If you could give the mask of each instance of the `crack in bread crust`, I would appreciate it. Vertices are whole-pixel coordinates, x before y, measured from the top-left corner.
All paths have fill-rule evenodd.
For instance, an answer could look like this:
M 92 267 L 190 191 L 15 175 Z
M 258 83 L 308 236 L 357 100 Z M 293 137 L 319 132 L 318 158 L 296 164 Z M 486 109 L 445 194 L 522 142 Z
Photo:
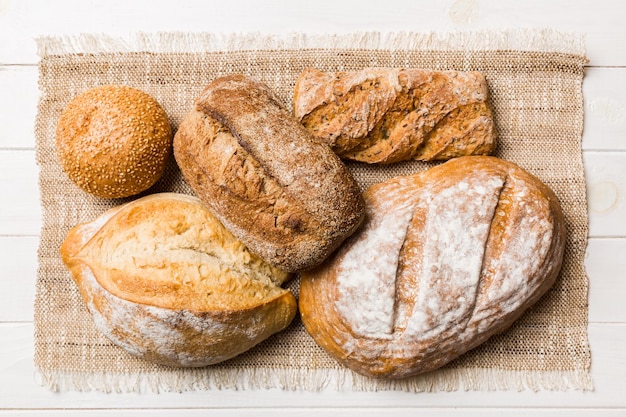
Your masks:
M 93 270 L 98 282 L 111 293 L 130 301 L 168 308 L 188 309 L 198 311 L 247 308 L 252 304 L 268 300 L 286 292 L 279 286 L 289 278 L 288 274 L 270 266 L 254 255 L 213 217 L 199 200 L 187 196 L 167 193 L 154 195 L 133 202 L 124 206 L 99 227 L 79 251 L 71 254 L 71 262 L 83 263 Z M 71 236 L 84 235 L 92 229 L 86 226 L 73 231 Z
M 258 225 L 265 230 L 264 239 L 279 245 L 287 239 L 292 239 L 294 234 L 306 234 L 319 227 L 319 223 L 296 202 L 259 163 L 249 152 L 240 145 L 229 129 L 212 117 L 199 112 L 195 112 L 190 115 L 195 119 L 194 131 L 202 130 L 203 135 L 189 138 L 191 144 L 181 149 L 186 151 L 186 159 L 193 160 L 202 159 L 206 163 L 197 167 L 199 173 L 195 176 L 198 180 L 193 188 L 198 190 L 210 185 L 219 188 L 219 193 L 227 197 L 211 203 L 215 205 L 224 204 L 223 211 L 242 210 L 246 223 Z M 202 144 L 192 144 L 201 136 Z M 193 123 L 190 117 L 187 123 Z
M 361 192 L 350 172 L 328 146 L 315 140 L 288 112 L 268 87 L 247 77 L 236 75 L 218 79 L 209 85 L 198 98 L 195 108 L 183 120 L 174 138 L 174 154 L 185 179 L 198 196 L 212 209 L 221 222 L 253 251 L 270 263 L 287 271 L 294 272 L 315 266 L 330 254 L 344 239 L 355 231 L 363 220 L 364 209 Z
M 350 72 L 326 73 L 309 68 L 302 72 L 297 82 L 294 97 L 294 114 L 312 134 L 332 146 L 335 152 L 342 158 L 370 163 L 390 163 L 413 159 L 420 160 L 442 160 L 465 155 L 487 155 L 494 151 L 496 144 L 496 133 L 486 80 L 482 74 L 475 72 L 437 71 L 414 69 L 381 69 L 371 68 Z

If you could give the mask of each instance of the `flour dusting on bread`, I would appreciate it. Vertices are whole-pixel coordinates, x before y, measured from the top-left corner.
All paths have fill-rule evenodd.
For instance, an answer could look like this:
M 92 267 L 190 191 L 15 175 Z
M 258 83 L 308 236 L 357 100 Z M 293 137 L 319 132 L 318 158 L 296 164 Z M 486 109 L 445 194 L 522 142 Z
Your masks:
M 426 241 L 423 254 L 423 273 L 419 280 L 419 288 L 413 312 L 406 327 L 405 336 L 412 340 L 423 340 L 435 337 L 444 332 L 463 325 L 470 319 L 475 300 L 482 267 L 483 256 L 493 216 L 504 181 L 503 177 L 486 175 L 480 172 L 465 180 L 443 190 L 420 202 L 427 210 L 425 227 Z
M 383 216 L 376 216 L 376 213 L 366 213 L 369 218 L 368 227 L 352 245 L 352 250 L 346 254 L 339 268 L 337 282 L 340 297 L 337 301 L 337 308 L 352 326 L 352 330 L 357 334 L 366 337 L 390 338 L 393 326 L 395 287 L 397 259 L 405 238 L 406 231 L 412 215 L 413 202 L 404 200 Z M 389 195 L 389 201 L 397 201 L 398 195 Z
M 492 157 L 475 156 L 460 158 L 411 176 L 395 178 L 369 188 L 365 193 L 367 219 L 361 230 L 351 237 L 336 255 L 322 266 L 302 276 L 299 305 L 304 325 L 317 342 L 342 363 L 356 371 L 369 376 L 400 378 L 438 368 L 509 326 L 552 285 L 560 270 L 565 242 L 565 228 L 561 209 L 552 191 L 537 179 L 514 164 Z

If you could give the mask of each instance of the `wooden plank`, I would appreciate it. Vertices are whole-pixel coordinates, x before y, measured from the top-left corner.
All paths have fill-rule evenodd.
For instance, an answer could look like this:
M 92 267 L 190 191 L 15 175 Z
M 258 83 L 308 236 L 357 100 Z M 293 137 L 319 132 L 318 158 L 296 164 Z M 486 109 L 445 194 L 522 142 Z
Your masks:
M 597 323 L 626 323 L 626 307 L 624 301 L 624 294 L 626 294 L 626 262 L 626 239 L 598 239 L 590 238 L 588 244 L 585 264 L 590 283 L 589 294 L 589 321 Z
M 80 409 L 84 408 L 95 409 L 138 408 L 142 409 L 187 407 L 212 409 L 267 408 L 315 408 L 319 407 L 364 408 L 388 407 L 411 408 L 466 407 L 471 408 L 488 406 L 495 408 L 503 407 L 598 408 L 626 408 L 626 379 L 624 374 L 626 367 L 626 324 L 593 324 L 588 327 L 592 351 L 593 375 L 595 387 L 594 392 L 564 391 L 557 392 L 549 391 L 534 392 L 526 391 L 464 391 L 424 393 L 418 395 L 404 392 L 353 392 L 349 390 L 339 391 L 328 389 L 321 392 L 296 392 L 276 390 L 250 390 L 243 392 L 231 390 L 186 392 L 180 393 L 107 394 L 95 392 L 71 392 L 55 393 L 39 386 L 36 381 L 37 376 L 33 364 L 33 324 L 4 324 L 0 325 L 0 408 L 11 409 Z
M 6 203 L 0 205 L 0 235 L 34 236 L 39 234 L 41 226 L 41 215 L 38 186 L 38 168 L 35 161 L 35 153 L 31 150 L 0 150 L 0 165 L 2 169 L 0 173 L 0 194 Z
M 626 66 L 626 49 L 618 47 L 626 43 L 626 9 L 620 0 L 600 0 L 585 2 L 528 0 L 523 2 L 495 0 L 460 0 L 441 2 L 426 0 L 413 1 L 399 0 L 386 0 L 384 8 L 377 3 L 365 4 L 355 1 L 320 0 L 296 8 L 291 0 L 272 0 L 263 3 L 262 19 L 255 0 L 236 0 L 207 3 L 201 0 L 188 1 L 173 8 L 170 1 L 160 0 L 89 2 L 70 0 L 51 2 L 36 0 L 25 2 L 4 0 L 0 9 L 0 63 L 37 63 L 36 48 L 33 38 L 42 34 L 76 34 L 84 32 L 103 33 L 125 38 L 132 32 L 179 31 L 195 32 L 210 31 L 215 33 L 254 32 L 285 34 L 294 32 L 317 33 L 338 33 L 370 31 L 391 32 L 470 31 L 509 28 L 551 28 L 563 31 L 573 31 L 586 34 L 588 54 L 592 66 Z
M 33 321 L 33 305 L 34 301 L 37 263 L 37 253 L 38 237 L 12 237 L 0 237 L 0 251 L 3 255 L 0 259 L 0 270 L 5 282 L 10 282 L 10 288 L 0 291 L 0 322 L 23 321 Z
M 583 92 L 585 99 L 585 113 L 583 139 L 583 150 L 626 150 L 626 143 L 623 139 L 626 135 L 626 68 L 588 68 L 583 83 Z M 17 149 L 34 148 L 35 144 L 33 129 L 39 94 L 37 83 L 38 72 L 36 66 L 0 66 L 0 89 L 3 93 L 0 97 L 0 115 L 4 116 L 4 132 L 0 139 L 0 148 Z
M 586 151 L 583 156 L 585 166 L 588 190 L 588 201 L 590 216 L 589 235 L 593 237 L 626 237 L 626 200 L 626 176 L 623 171 L 626 166 L 626 152 L 604 152 Z M 34 158 L 34 151 L 24 150 L 0 150 L 0 166 L 4 167 L 0 174 L 0 194 L 6 197 L 11 204 L 0 205 L 0 235 L 37 235 L 40 229 L 41 217 L 37 180 L 38 170 Z
M 0 136 L 0 148 L 23 149 L 35 147 L 34 130 L 34 122 L 37 109 L 37 102 L 39 94 L 37 81 L 38 77 L 37 67 L 32 66 L 0 66 L 0 115 L 3 130 Z
M 8 276 L 20 277 L 16 285 L 18 297 L 14 299 L 6 292 L 0 297 L 6 297 L 8 301 L 15 302 L 15 308 L 3 310 L 0 320 L 30 320 L 32 315 L 30 308 L 32 304 L 21 304 L 32 297 L 32 280 L 36 256 L 36 239 L 22 240 L 24 248 L 19 248 L 11 236 L 38 236 L 41 219 L 36 181 L 36 170 L 33 151 L 0 151 L 0 163 L 4 168 L 0 174 L 0 192 L 11 200 L 11 204 L 0 205 L 0 235 L 5 235 L 0 240 L 0 244 L 7 256 L 2 258 L 8 263 L 0 268 Z M 623 196 L 626 195 L 626 177 L 621 174 L 626 166 L 626 153 L 585 152 L 585 160 L 589 184 L 590 226 L 590 236 L 626 236 L 626 220 Z M 590 301 L 591 305 L 590 320 L 601 322 L 626 322 L 626 304 L 622 303 L 619 298 L 623 291 L 626 281 L 615 279 L 625 275 L 626 269 L 622 255 L 626 246 L 621 239 L 597 240 L 590 239 L 587 263 L 588 273 L 591 279 Z M 26 259 L 15 264 L 14 259 Z
M 583 82 L 583 92 L 585 99 L 585 113 L 583 139 L 583 150 L 626 150 L 626 143 L 623 139 L 626 135 L 626 68 L 588 68 Z M 39 94 L 37 83 L 38 72 L 36 66 L 0 66 L 0 89 L 4 94 L 0 95 L 0 115 L 5 115 L 4 133 L 0 138 L 0 148 L 17 149 L 34 148 L 35 144 L 33 129 Z
M 626 152 L 602 152 L 586 151 L 583 155 L 587 184 L 587 195 L 589 215 L 589 236 L 596 237 L 621 237 L 626 236 L 626 178 L 624 174 L 626 166 Z
M 584 107 L 585 111 L 583 139 L 583 150 L 622 150 L 626 149 L 626 101 L 626 68 L 589 68 L 586 72 L 583 83 Z
M 589 303 L 590 307 L 589 320 L 593 323 L 626 323 L 626 305 L 623 301 L 623 294 L 626 294 L 626 280 L 621 278 L 626 276 L 626 258 L 620 255 L 626 252 L 626 239 L 600 238 L 589 239 L 585 264 L 590 281 Z M 0 269 L 3 275 L 12 279 L 11 290 L 0 292 L 0 322 L 15 321 L 32 321 L 32 308 L 34 300 L 37 258 L 38 237 L 0 237 L 0 252 L 5 255 L 0 260 Z

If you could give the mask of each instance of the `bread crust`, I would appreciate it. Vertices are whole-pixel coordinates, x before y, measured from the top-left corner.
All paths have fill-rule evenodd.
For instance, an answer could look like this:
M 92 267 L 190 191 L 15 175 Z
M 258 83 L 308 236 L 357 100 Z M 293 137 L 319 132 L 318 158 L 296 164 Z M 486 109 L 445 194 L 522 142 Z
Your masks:
M 384 164 L 413 159 L 426 161 L 443 160 L 466 155 L 489 155 L 495 150 L 497 137 L 485 76 L 478 72 L 440 71 L 417 69 L 367 68 L 358 71 L 324 72 L 309 68 L 300 73 L 294 92 L 294 114 L 313 135 L 331 145 L 336 153 L 344 159 Z
M 550 288 L 560 272 L 566 237 L 563 215 L 556 197 L 550 189 L 535 177 L 513 164 L 493 157 L 474 156 L 456 159 L 412 176 L 398 177 L 371 187 L 365 192 L 367 219 L 362 228 L 322 265 L 302 275 L 299 306 L 303 323 L 315 341 L 340 362 L 357 372 L 372 377 L 401 378 L 436 369 L 482 343 L 493 335 L 506 329 Z
M 163 193 L 142 198 L 111 210 L 92 222 L 79 225 L 70 231 L 61 248 L 62 259 L 70 271 L 86 306 L 99 330 L 113 342 L 135 356 L 157 363 L 172 366 L 197 367 L 214 364 L 236 356 L 289 325 L 296 313 L 296 300 L 291 292 L 279 286 L 290 277 L 286 273 L 270 266 L 254 255 L 219 223 L 199 199 L 181 194 Z
M 318 264 L 332 252 L 343 240 L 357 229 L 363 218 L 364 208 L 360 189 L 349 171 L 327 145 L 317 141 L 298 123 L 267 86 L 244 76 L 236 75 L 216 79 L 200 95 L 194 107 L 182 122 L 174 138 L 174 155 L 186 181 L 194 191 L 213 211 L 223 224 L 252 250 L 268 262 L 287 271 L 294 272 L 306 269 Z

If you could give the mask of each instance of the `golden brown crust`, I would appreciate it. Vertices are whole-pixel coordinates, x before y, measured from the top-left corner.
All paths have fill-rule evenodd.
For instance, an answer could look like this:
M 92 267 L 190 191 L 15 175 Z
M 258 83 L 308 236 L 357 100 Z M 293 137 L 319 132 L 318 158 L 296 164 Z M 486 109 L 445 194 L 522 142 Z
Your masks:
M 203 366 L 223 361 L 237 355 L 284 328 L 290 323 L 296 313 L 296 302 L 291 292 L 279 286 L 290 277 L 286 273 L 272 267 L 254 255 L 219 223 L 199 199 L 185 195 L 167 193 L 148 196 L 111 210 L 92 222 L 80 225 L 71 230 L 61 248 L 63 261 L 71 272 L 86 305 L 98 328 L 115 343 L 133 354 L 158 363 L 176 366 Z
M 243 76 L 230 76 L 218 79 L 211 83 L 199 97 L 194 108 L 183 120 L 174 138 L 174 152 L 176 160 L 187 182 L 195 192 L 214 212 L 221 222 L 253 251 L 270 263 L 290 272 L 306 269 L 319 263 L 359 226 L 363 218 L 363 204 L 360 190 L 348 170 L 327 145 L 316 142 L 279 102 L 267 86 Z
M 536 178 L 512 163 L 486 156 L 460 157 L 414 176 L 400 177 L 370 187 L 365 193 L 367 219 L 362 228 L 322 265 L 302 275 L 299 306 L 303 323 L 315 341 L 339 361 L 357 372 L 374 377 L 400 378 L 436 369 L 507 328 L 553 284 L 560 270 L 566 237 L 563 215 L 554 193 Z
M 156 100 L 147 94 L 131 87 L 115 85 L 108 85 L 91 89 L 74 98 L 64 109 L 59 119 L 56 132 L 56 150 L 62 167 L 70 179 L 85 191 L 98 196 L 108 198 L 120 198 L 137 194 L 149 188 L 162 176 L 172 148 L 172 133 L 166 113 Z
M 493 152 L 496 146 L 496 133 L 486 80 L 483 74 L 476 72 L 438 71 L 415 69 L 383 69 L 367 68 L 359 71 L 328 73 L 309 68 L 302 72 L 298 79 L 294 93 L 294 114 L 313 135 L 330 144 L 341 158 L 371 163 L 389 163 L 412 159 L 421 160 L 443 160 L 465 155 L 487 155 Z

